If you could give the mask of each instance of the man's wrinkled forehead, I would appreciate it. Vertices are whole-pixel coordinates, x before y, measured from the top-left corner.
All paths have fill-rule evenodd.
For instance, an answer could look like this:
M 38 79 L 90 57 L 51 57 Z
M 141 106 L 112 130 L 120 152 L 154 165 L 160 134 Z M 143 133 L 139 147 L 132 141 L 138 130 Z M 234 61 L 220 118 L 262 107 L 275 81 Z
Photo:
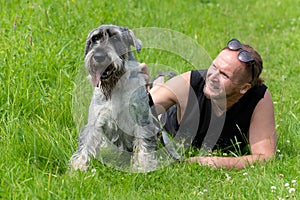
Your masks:
M 237 59 L 237 56 L 239 52 L 240 51 L 234 51 L 227 48 L 225 48 L 221 50 L 219 54 L 219 55 L 226 56 L 233 56 L 234 55 Z
M 228 49 L 223 49 L 217 56 L 214 61 L 214 62 L 218 62 L 218 61 L 223 63 L 224 62 L 230 64 L 238 64 L 242 63 L 238 60 L 238 55 L 239 51 L 232 51 Z

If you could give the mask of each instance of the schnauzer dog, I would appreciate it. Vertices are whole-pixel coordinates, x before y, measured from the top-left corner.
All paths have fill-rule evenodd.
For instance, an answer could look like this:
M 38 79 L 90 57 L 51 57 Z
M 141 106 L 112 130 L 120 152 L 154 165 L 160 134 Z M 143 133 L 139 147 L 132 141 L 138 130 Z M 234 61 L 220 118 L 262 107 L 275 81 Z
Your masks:
M 88 123 L 79 134 L 79 140 L 78 149 L 72 156 L 70 160 L 70 164 L 73 169 L 79 169 L 86 172 L 91 157 L 99 159 L 103 161 L 101 153 L 108 146 L 114 149 L 108 156 L 113 160 L 118 161 L 117 155 L 127 154 L 132 170 L 138 172 L 147 172 L 156 169 L 158 164 L 155 153 L 157 146 L 157 134 L 159 131 L 154 123 L 149 105 L 149 97 L 146 90 L 145 84 L 145 80 L 140 72 L 140 67 L 133 54 L 130 47 L 133 46 L 138 53 L 142 47 L 141 41 L 137 39 L 132 31 L 125 27 L 121 27 L 113 25 L 103 25 L 89 32 L 86 43 L 85 54 L 85 65 L 90 75 L 91 81 L 94 87 L 93 95 L 89 109 Z

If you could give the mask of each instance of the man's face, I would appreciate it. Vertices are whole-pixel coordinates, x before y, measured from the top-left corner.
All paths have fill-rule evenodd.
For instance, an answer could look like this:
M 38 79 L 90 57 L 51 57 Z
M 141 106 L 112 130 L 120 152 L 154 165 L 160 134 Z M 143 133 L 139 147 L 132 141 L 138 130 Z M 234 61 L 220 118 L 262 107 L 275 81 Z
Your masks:
M 239 51 L 233 51 L 225 49 L 220 52 L 220 53 L 213 62 L 211 66 L 209 67 L 206 78 L 206 82 L 204 90 L 205 95 L 209 98 L 214 99 L 220 99 L 227 98 L 227 102 L 231 98 L 235 98 L 240 97 L 241 94 L 240 91 L 242 84 L 243 77 L 245 77 L 245 63 L 240 62 L 238 59 L 238 55 Z

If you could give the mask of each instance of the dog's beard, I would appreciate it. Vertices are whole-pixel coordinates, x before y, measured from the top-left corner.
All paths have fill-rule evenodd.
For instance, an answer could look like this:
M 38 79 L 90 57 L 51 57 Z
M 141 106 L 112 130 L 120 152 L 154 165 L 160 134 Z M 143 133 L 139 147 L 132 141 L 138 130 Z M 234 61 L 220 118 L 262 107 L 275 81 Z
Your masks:
M 106 79 L 100 79 L 100 88 L 102 91 L 106 99 L 107 100 L 111 98 L 111 95 L 114 88 L 117 83 L 122 76 L 125 72 L 126 71 L 124 65 L 124 60 L 123 63 L 121 67 L 119 65 L 118 69 L 114 68 L 114 72 Z
M 107 66 L 106 66 L 104 70 L 101 70 L 101 66 L 93 59 L 94 51 L 90 51 L 86 56 L 85 60 L 85 64 L 91 76 L 92 82 L 94 86 L 95 87 L 99 86 L 107 100 L 111 98 L 112 91 L 119 80 L 126 71 L 124 64 L 125 61 L 128 57 L 128 55 L 126 54 L 119 56 L 116 54 L 109 54 L 108 56 L 114 61 Z

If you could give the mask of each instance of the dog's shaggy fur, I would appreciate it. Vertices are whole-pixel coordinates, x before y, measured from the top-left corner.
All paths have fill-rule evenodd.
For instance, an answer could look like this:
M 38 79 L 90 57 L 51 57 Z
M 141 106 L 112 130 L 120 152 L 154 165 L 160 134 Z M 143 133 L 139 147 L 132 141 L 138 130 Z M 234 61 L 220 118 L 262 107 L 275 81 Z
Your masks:
M 114 149 L 114 155 L 105 155 L 114 160 L 118 160 L 117 155 L 127 154 L 133 171 L 140 172 L 145 172 L 154 170 L 157 166 L 157 162 L 155 154 L 157 143 L 157 134 L 158 130 L 153 122 L 149 105 L 149 98 L 145 86 L 145 80 L 141 74 L 139 65 L 129 47 L 133 45 L 138 53 L 141 49 L 142 45 L 141 41 L 136 38 L 131 30 L 121 27 L 113 25 L 103 25 L 98 28 L 91 31 L 87 38 L 85 53 L 85 65 L 91 77 L 91 81 L 94 87 L 94 92 L 89 110 L 88 122 L 79 135 L 79 144 L 78 149 L 73 155 L 70 160 L 70 164 L 72 168 L 86 171 L 91 157 L 99 159 L 103 161 L 101 151 L 107 147 Z

